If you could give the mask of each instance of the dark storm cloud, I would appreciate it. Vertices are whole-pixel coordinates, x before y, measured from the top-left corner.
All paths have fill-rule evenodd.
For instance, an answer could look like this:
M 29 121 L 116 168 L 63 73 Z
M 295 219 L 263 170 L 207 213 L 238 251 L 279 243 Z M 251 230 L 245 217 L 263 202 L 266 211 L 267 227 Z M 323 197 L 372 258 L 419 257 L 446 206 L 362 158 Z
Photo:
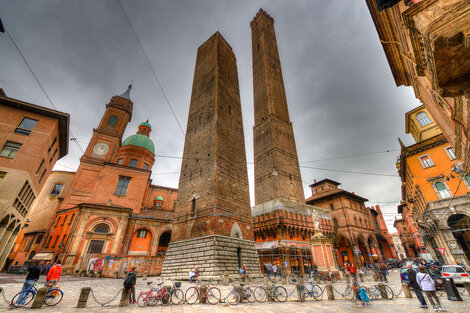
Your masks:
M 404 137 L 404 113 L 418 105 L 410 89 L 396 87 L 364 1 L 188 1 L 121 1 L 173 107 L 185 131 L 197 47 L 218 29 L 231 45 L 237 58 L 248 161 L 253 162 L 252 136 L 253 110 L 250 22 L 260 7 L 264 8 L 274 19 L 291 118 L 294 124 L 299 160 L 303 162 L 398 148 L 396 137 Z M 151 137 L 155 143 L 157 155 L 181 156 L 184 138 L 127 23 L 117 0 L 99 1 L 84 0 L 68 1 L 0 1 L 0 16 L 28 60 L 58 109 L 70 113 L 72 132 L 85 148 L 110 98 L 123 92 L 131 80 L 134 85 L 131 96 L 134 102 L 134 113 L 125 135 L 135 133 L 138 124 L 149 117 L 153 129 Z M 374 201 L 393 203 L 384 207 L 387 220 L 391 220 L 400 196 L 400 182 L 398 177 L 368 176 L 303 168 L 302 172 L 307 197 L 311 195 L 307 184 L 327 177 L 343 183 L 344 188 Z M 50 106 L 6 34 L 0 34 L 0 87 L 4 88 L 9 96 L 41 105 Z M 359 157 L 301 164 L 306 166 L 364 172 L 396 174 L 395 164 L 398 151 Z M 155 184 L 177 187 L 181 160 L 172 158 L 157 157 L 153 178 Z M 57 169 L 69 169 L 78 167 L 79 149 L 71 142 L 69 155 L 58 162 Z M 250 182 L 253 188 L 253 166 L 249 164 Z M 411 143 L 407 136 L 404 143 Z

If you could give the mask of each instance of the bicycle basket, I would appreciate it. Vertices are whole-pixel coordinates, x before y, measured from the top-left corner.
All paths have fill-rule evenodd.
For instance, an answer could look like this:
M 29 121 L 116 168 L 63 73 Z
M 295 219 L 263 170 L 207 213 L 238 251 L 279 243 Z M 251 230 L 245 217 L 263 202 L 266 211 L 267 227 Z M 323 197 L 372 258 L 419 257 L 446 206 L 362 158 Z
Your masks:
M 175 282 L 175 287 L 180 288 L 182 283 L 180 282 Z

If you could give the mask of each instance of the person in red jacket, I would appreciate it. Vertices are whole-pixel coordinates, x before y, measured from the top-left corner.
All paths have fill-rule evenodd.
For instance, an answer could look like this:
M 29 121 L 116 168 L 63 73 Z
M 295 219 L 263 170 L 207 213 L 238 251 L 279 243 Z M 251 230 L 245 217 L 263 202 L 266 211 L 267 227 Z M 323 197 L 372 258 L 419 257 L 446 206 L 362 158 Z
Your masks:
M 45 286 L 49 288 L 50 289 L 54 287 L 60 279 L 61 273 L 62 275 L 62 269 L 61 262 L 62 261 L 58 260 L 55 265 L 51 267 L 47 274 Z
M 353 278 L 354 282 L 356 282 L 357 278 L 356 279 L 357 270 L 355 266 L 351 263 L 349 263 L 347 267 L 347 270 Z

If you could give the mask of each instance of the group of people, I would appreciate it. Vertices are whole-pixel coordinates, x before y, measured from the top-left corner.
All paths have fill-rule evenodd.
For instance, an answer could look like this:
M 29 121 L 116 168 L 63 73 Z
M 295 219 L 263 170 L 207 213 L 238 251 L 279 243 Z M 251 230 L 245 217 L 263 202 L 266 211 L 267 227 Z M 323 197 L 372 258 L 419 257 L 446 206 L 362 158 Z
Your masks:
M 268 276 L 268 277 L 271 281 L 273 275 L 276 280 L 278 273 L 280 276 L 281 279 L 282 277 L 282 271 L 280 271 L 278 265 L 269 263 L 264 263 L 263 267 L 264 271 Z
M 21 291 L 31 290 L 35 282 L 39 280 L 40 276 L 43 272 L 44 268 L 46 269 L 46 278 L 45 287 L 50 289 L 56 286 L 61 277 L 62 271 L 61 261 L 59 260 L 52 266 L 50 266 L 50 262 L 44 263 L 45 262 L 40 262 L 32 264 L 28 269 L 27 274 Z M 29 293 L 23 292 L 20 296 L 17 302 L 19 304 L 24 304 L 24 303 Z
M 443 308 L 436 293 L 435 283 L 435 279 L 439 278 L 440 274 L 435 266 L 431 266 L 429 274 L 424 266 L 419 266 L 418 273 L 414 270 L 412 264 L 408 262 L 407 266 L 408 272 L 408 279 L 410 287 L 412 287 L 420 303 L 420 308 L 428 308 L 427 303 L 424 297 L 422 292 L 424 292 L 428 299 L 434 310 L 435 311 L 447 311 L 447 309 Z

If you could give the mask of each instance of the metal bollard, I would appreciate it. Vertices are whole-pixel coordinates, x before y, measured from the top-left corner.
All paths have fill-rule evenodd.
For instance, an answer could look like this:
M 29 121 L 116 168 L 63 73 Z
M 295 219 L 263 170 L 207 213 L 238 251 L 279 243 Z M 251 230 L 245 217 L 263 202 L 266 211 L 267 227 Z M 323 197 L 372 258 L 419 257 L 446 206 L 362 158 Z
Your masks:
M 247 274 L 245 274 L 245 284 L 248 285 L 249 283 L 249 278 Z
M 402 283 L 403 292 L 404 292 L 406 298 L 412 298 L 412 295 L 411 294 L 409 285 L 406 283 Z
M 143 276 L 143 280 L 146 281 L 148 276 L 148 271 L 144 271 Z
M 206 303 L 206 299 L 205 295 L 207 290 L 207 285 L 201 285 L 200 290 L 200 294 L 199 303 L 204 304 Z
M 129 302 L 129 298 L 131 289 L 125 288 L 123 288 L 122 291 L 120 302 L 119 307 L 128 306 Z
M 364 275 L 361 273 L 359 273 L 359 277 L 361 282 L 364 282 Z
M 327 283 L 326 286 L 327 293 L 328 299 L 329 300 L 335 300 L 333 289 L 333 287 L 331 283 Z
M 376 273 L 373 273 L 373 276 L 374 282 L 378 282 L 378 278 Z
M 282 284 L 285 284 L 283 285 L 287 284 L 287 279 L 286 274 L 283 274 L 282 277 Z
M 41 308 L 44 303 L 48 289 L 49 288 L 44 287 L 40 287 L 42 288 L 39 288 L 35 298 L 34 299 L 31 307 L 32 309 Z
M 80 294 L 77 305 L 77 308 L 82 308 L 86 307 L 86 305 L 91 289 L 91 287 L 83 287 Z
M 300 283 L 296 283 L 296 289 L 299 303 L 300 302 L 302 302 L 304 300 L 302 296 L 302 286 L 304 286 Z
M 225 286 L 229 285 L 229 277 L 228 273 L 224 273 L 223 276 L 223 283 Z
M 265 284 L 268 285 L 269 283 L 269 279 L 267 274 L 265 274 Z
M 345 274 L 345 278 L 347 282 L 347 283 L 351 283 L 350 276 L 350 274 L 348 273 Z

